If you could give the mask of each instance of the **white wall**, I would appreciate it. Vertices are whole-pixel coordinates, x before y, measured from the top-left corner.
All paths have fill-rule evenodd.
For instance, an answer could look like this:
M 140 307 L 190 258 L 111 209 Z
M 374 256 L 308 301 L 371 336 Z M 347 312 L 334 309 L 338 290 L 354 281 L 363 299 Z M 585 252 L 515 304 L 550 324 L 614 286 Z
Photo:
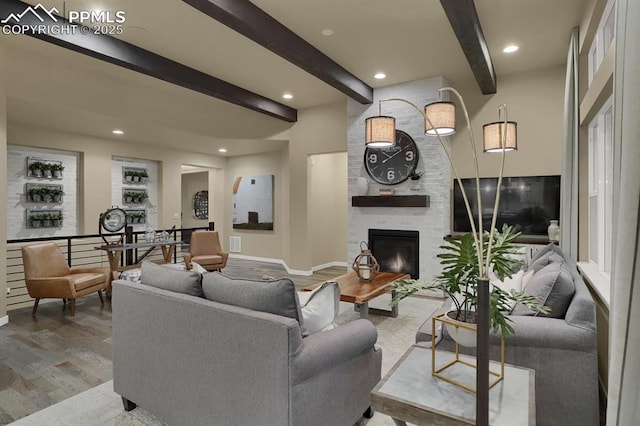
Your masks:
M 383 104 L 382 114 L 395 117 L 397 129 L 407 132 L 415 141 L 418 147 L 420 157 L 417 170 L 426 172 L 420 180 L 422 187 L 420 191 L 411 190 L 411 180 L 392 186 L 385 186 L 377 184 L 369 184 L 369 195 L 376 195 L 382 187 L 393 188 L 395 195 L 420 195 L 425 194 L 430 197 L 430 206 L 426 208 L 349 207 L 348 234 L 348 259 L 352 261 L 360 252 L 359 242 L 368 241 L 368 228 L 383 229 L 416 230 L 420 232 L 420 278 L 428 280 L 440 272 L 441 268 L 436 255 L 445 235 L 450 234 L 450 166 L 443 150 L 435 138 L 424 136 L 424 117 L 409 105 L 399 102 L 388 102 Z M 372 105 L 364 106 L 354 101 L 348 102 L 348 153 L 349 199 L 356 194 L 356 181 L 358 177 L 368 177 L 363 161 L 365 147 L 364 140 L 364 122 L 367 117 L 378 115 L 378 99 L 401 98 L 422 106 L 438 99 L 438 89 L 447 84 L 443 78 L 439 77 L 381 88 L 374 91 L 374 101 Z
M 78 182 L 77 177 L 79 161 L 79 153 L 54 150 L 32 148 L 13 145 L 8 145 L 7 150 L 7 195 L 6 199 L 7 239 L 39 238 L 43 237 L 73 235 L 78 234 Z M 27 203 L 26 194 L 26 183 L 43 184 L 43 185 L 56 184 L 63 186 L 64 195 L 61 203 Z M 27 176 L 27 157 L 35 157 L 48 160 L 61 161 L 65 168 L 62 179 L 50 179 Z M 27 224 L 26 209 L 41 210 L 63 210 L 63 226 L 59 228 L 29 228 Z
M 121 207 L 126 210 L 146 210 L 146 223 L 132 224 L 134 232 L 145 230 L 148 224 L 154 230 L 159 228 L 158 223 L 158 174 L 159 165 L 157 161 L 144 160 L 118 157 L 112 158 L 111 175 L 111 199 L 112 205 Z M 123 183 L 123 167 L 133 167 L 146 169 L 148 175 L 148 179 L 146 183 Z M 148 198 L 145 203 L 124 205 L 122 197 L 125 188 L 138 189 L 147 189 Z

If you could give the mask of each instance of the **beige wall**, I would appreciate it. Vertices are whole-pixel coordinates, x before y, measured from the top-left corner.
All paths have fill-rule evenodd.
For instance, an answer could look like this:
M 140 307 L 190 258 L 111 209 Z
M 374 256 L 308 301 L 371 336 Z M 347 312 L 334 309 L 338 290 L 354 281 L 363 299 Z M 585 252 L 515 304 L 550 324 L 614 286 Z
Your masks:
M 308 217 L 312 250 L 312 262 L 313 266 L 323 265 L 337 261 L 345 262 L 347 258 L 347 216 L 348 200 L 347 191 L 348 187 L 347 176 L 347 152 L 342 153 L 310 155 L 308 159 L 309 187 L 309 208 Z
M 480 175 L 486 177 L 497 176 L 500 163 L 500 154 L 482 154 L 482 124 L 498 121 L 498 108 L 502 103 L 507 105 L 509 120 L 518 122 L 518 151 L 507 154 L 504 176 L 557 175 L 561 173 L 565 66 L 560 66 L 543 70 L 502 77 L 498 82 L 498 92 L 493 95 L 482 95 L 474 82 L 455 88 L 462 94 L 468 110 L 473 132 L 478 148 Z M 462 177 L 475 177 L 474 170 L 469 144 L 468 132 L 462 127 L 465 123 L 463 114 L 458 107 L 458 132 L 452 138 L 452 155 Z
M 282 249 L 283 243 L 283 233 L 288 224 L 283 215 L 285 207 L 283 195 L 286 190 L 286 182 L 282 172 L 285 170 L 283 154 L 281 151 L 258 155 L 233 157 L 228 160 L 223 191 L 225 218 L 224 222 L 216 223 L 216 229 L 225 230 L 225 235 L 241 237 L 242 241 L 242 255 L 276 259 L 283 259 Z M 274 227 L 273 231 L 257 230 L 233 229 L 232 219 L 233 215 L 233 198 L 232 189 L 235 176 L 252 176 L 254 175 L 274 175 L 274 191 L 273 195 L 274 211 Z M 222 243 L 223 247 L 228 247 L 228 236 Z
M 80 192 L 82 196 L 79 205 L 81 222 L 79 226 L 80 232 L 86 234 L 97 234 L 96 221 L 100 214 L 111 206 L 111 162 L 112 156 L 146 159 L 160 161 L 158 215 L 158 227 L 168 228 L 174 225 L 180 228 L 181 196 L 181 164 L 189 164 L 223 170 L 226 160 L 216 156 L 186 152 L 181 150 L 158 147 L 151 148 L 147 145 L 61 132 L 29 126 L 17 123 L 8 123 L 8 142 L 11 144 L 80 152 L 82 156 L 79 179 L 81 183 Z M 213 218 L 220 220 L 224 218 Z
M 193 197 L 196 192 L 209 190 L 209 178 L 207 170 L 202 172 L 192 173 L 185 173 L 181 175 L 182 191 L 182 220 L 181 227 L 185 228 L 196 227 L 204 227 L 208 226 L 209 219 L 201 219 L 195 218 L 193 208 Z
M 0 43 L 0 198 L 3 204 L 7 197 L 7 125 L 6 118 L 7 114 L 6 105 L 5 78 L 5 67 L 6 61 L 4 55 L 4 48 Z M 6 314 L 6 295 L 5 291 L 6 285 L 6 245 L 7 231 L 6 214 L 0 214 L 0 279 L 3 283 L 0 287 L 0 321 Z
M 290 129 L 290 141 L 288 154 L 289 172 L 289 203 L 287 204 L 289 224 L 289 235 L 285 238 L 283 250 L 283 258 L 292 269 L 308 271 L 313 267 L 312 260 L 312 247 L 310 241 L 310 225 L 308 219 L 308 182 L 307 157 L 313 154 L 345 152 L 347 148 L 347 119 L 346 102 L 299 110 L 298 115 L 298 122 Z M 343 233 L 346 233 L 346 221 Z

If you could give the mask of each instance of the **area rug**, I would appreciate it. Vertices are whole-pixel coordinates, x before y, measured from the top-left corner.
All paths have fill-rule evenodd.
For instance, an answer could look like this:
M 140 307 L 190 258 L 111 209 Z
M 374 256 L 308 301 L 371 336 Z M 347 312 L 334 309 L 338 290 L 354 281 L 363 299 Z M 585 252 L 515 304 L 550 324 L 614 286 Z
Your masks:
M 113 382 L 109 381 L 10 424 L 16 426 L 58 426 L 165 426 L 165 423 L 140 407 L 128 412 L 123 411 L 121 399 L 113 390 Z M 378 330 L 378 343 L 383 352 L 382 373 L 383 377 L 414 342 L 415 334 L 419 327 L 441 304 L 441 300 L 418 297 L 410 297 L 400 302 L 398 318 L 393 318 L 371 314 L 369 318 Z M 335 321 L 340 325 L 359 318 L 359 313 L 355 312 L 352 304 L 341 302 L 339 315 Z M 356 424 L 360 426 L 396 426 L 391 418 L 380 413 L 376 413 L 372 419 L 362 419 Z M 389 309 L 390 296 L 384 295 L 370 303 L 372 307 Z

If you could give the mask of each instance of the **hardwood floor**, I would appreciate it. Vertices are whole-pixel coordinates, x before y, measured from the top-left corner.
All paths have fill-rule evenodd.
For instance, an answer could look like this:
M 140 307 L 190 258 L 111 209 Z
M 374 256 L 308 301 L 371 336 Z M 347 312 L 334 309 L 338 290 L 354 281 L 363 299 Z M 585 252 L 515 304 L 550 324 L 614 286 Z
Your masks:
M 41 303 L 34 318 L 31 314 L 31 307 L 24 308 L 9 312 L 9 324 L 0 328 L 0 425 L 4 425 L 112 379 L 112 305 L 108 302 L 101 306 L 98 295 L 78 298 L 75 317 L 69 316 L 69 306 L 57 300 L 49 303 Z M 281 265 L 230 258 L 224 273 L 232 277 L 261 278 L 266 275 L 277 278 L 288 276 L 300 287 L 334 278 L 347 272 L 345 267 L 332 267 L 318 271 L 311 276 L 288 275 Z

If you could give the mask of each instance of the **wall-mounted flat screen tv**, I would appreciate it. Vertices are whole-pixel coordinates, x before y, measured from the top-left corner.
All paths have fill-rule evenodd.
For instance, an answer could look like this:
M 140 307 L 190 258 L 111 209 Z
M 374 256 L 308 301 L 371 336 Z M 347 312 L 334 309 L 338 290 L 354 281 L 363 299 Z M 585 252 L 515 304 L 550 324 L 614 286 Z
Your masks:
M 496 223 L 496 228 L 501 229 L 504 224 L 512 225 L 524 235 L 546 235 L 550 220 L 559 219 L 560 207 L 560 175 L 548 176 L 503 177 L 501 188 L 499 210 Z M 483 228 L 488 231 L 491 222 L 498 178 L 480 178 L 480 188 L 483 217 Z M 461 192 L 458 183 L 454 179 L 453 204 L 453 233 L 460 233 L 470 232 L 471 228 Z M 473 213 L 475 223 L 478 224 L 476 182 L 475 178 L 461 179 Z

